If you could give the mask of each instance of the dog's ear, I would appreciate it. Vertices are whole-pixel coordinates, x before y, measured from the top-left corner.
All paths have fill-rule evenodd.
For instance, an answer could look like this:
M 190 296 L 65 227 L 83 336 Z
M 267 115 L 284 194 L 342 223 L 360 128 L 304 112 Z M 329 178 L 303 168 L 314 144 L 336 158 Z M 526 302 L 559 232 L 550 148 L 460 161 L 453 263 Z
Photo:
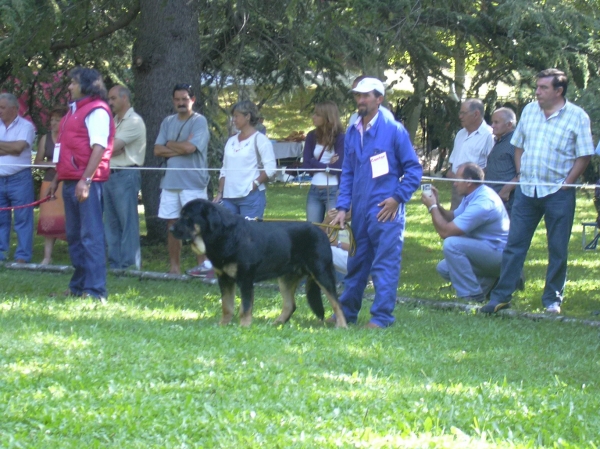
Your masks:
M 206 227 L 205 232 L 207 231 L 212 233 L 216 233 L 220 231 L 222 220 L 220 217 L 220 208 L 213 204 L 208 202 L 204 202 L 200 216 L 202 219 L 202 227 Z
M 213 234 L 220 234 L 235 225 L 240 217 L 234 214 L 224 207 L 211 204 L 205 208 L 203 215 L 207 226 Z

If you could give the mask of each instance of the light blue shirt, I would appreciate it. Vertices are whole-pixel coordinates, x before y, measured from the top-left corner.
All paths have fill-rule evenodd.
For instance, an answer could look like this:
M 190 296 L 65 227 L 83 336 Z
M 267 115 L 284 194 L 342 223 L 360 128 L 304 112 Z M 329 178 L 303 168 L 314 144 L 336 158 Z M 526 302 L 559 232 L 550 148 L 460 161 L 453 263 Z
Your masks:
M 572 168 L 577 158 L 593 155 L 594 151 L 590 126 L 590 119 L 583 109 L 567 101 L 563 107 L 547 118 L 537 102 L 528 104 L 523 111 L 511 141 L 515 147 L 523 149 L 520 168 L 521 172 L 521 192 L 530 197 L 544 197 L 558 191 Z M 544 183 L 554 184 L 549 186 L 536 185 Z
M 480 185 L 476 190 L 465 196 L 459 206 L 454 212 L 454 218 L 453 222 L 467 237 L 488 242 L 494 249 L 503 250 L 506 244 L 508 236 L 510 221 L 504 205 L 501 199 L 494 190 L 485 185 Z

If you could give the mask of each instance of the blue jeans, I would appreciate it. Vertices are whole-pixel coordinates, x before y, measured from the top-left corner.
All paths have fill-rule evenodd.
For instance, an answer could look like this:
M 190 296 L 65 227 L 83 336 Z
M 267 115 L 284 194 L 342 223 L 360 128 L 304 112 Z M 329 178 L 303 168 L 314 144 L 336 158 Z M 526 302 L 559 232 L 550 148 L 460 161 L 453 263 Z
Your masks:
M 568 248 L 574 217 L 576 198 L 574 189 L 562 189 L 550 195 L 540 198 L 533 198 L 522 194 L 521 189 L 517 187 L 511 215 L 511 222 L 507 245 L 503 253 L 500 279 L 497 285 L 491 293 L 490 302 L 494 303 L 509 302 L 517 286 L 531 241 L 538 225 L 543 216 L 546 225 L 549 260 L 546 275 L 546 281 L 542 297 L 542 303 L 545 308 L 556 302 L 562 302 L 566 279 L 568 255 Z
M 102 218 L 103 201 L 102 203 L 103 182 L 93 182 L 90 187 L 88 199 L 80 203 L 75 196 L 75 187 L 79 181 L 64 181 L 63 190 L 63 197 L 65 209 L 66 227 L 66 233 L 70 258 L 75 271 L 69 284 L 70 291 L 77 296 L 86 293 L 96 298 L 107 297 L 106 282 L 106 263 L 104 230 Z
M 263 218 L 264 212 L 266 205 L 266 195 L 265 190 L 257 190 L 251 191 L 247 196 L 240 198 L 223 198 L 223 206 L 230 211 L 235 214 L 241 215 L 242 217 L 255 218 Z
M 438 273 L 445 279 L 451 281 L 458 297 L 466 298 L 471 296 L 486 295 L 491 289 L 495 281 L 499 277 L 502 257 L 502 250 L 493 248 L 488 242 L 463 236 L 453 236 L 445 239 L 443 246 L 444 259 L 437 266 Z
M 126 169 L 128 170 L 117 170 L 111 173 L 109 180 L 104 184 L 103 192 L 104 212 L 104 225 L 106 241 L 108 249 L 108 255 L 109 267 L 117 269 L 125 269 L 133 265 L 140 270 L 141 264 L 138 206 L 138 194 L 140 187 L 141 179 L 139 170 Z
M 320 188 L 311 184 L 308 192 L 306 209 L 307 221 L 315 223 L 319 223 L 323 222 L 325 215 L 328 210 L 336 207 L 336 203 L 338 191 L 338 186 L 336 185 Z
M 15 260 L 20 259 L 30 262 L 32 256 L 34 223 L 33 207 L 26 207 L 28 208 L 16 209 L 13 211 L 4 211 L 0 212 L 0 260 L 2 261 L 7 259 L 10 246 L 10 237 L 12 222 L 12 215 L 14 212 L 14 229 L 17 236 L 18 243 L 14 256 Z M 35 197 L 31 169 L 27 168 L 12 175 L 0 177 L 0 207 L 3 208 L 29 204 L 33 202 Z

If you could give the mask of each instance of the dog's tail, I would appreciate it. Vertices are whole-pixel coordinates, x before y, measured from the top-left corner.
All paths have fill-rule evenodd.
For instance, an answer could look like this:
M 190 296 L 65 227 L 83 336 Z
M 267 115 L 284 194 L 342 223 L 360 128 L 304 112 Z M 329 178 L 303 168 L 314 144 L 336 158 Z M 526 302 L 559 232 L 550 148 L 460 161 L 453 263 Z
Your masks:
M 309 305 L 314 314 L 322 321 L 325 313 L 321 294 L 321 290 L 319 286 L 309 274 L 306 281 L 306 294 Z

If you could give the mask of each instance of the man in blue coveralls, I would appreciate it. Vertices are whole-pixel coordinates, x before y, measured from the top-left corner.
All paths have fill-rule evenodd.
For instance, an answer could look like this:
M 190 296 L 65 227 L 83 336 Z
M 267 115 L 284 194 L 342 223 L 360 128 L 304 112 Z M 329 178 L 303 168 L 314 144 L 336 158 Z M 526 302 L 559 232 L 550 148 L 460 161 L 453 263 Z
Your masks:
M 348 129 L 345 139 L 345 153 L 337 203 L 338 212 L 332 223 L 344 227 L 346 214 L 352 205 L 352 228 L 356 243 L 356 254 L 348 259 L 348 274 L 345 281 L 345 290 L 339 300 L 348 323 L 356 323 L 362 303 L 362 298 L 370 273 L 375 287 L 375 298 L 370 311 L 372 316 L 366 328 L 384 328 L 394 323 L 393 313 L 399 277 L 405 220 L 405 205 L 419 186 L 422 174 L 422 169 L 407 132 L 401 124 L 390 119 L 378 111 L 386 90 L 380 80 L 371 77 L 362 79 L 353 90 L 358 108 L 359 117 Z

